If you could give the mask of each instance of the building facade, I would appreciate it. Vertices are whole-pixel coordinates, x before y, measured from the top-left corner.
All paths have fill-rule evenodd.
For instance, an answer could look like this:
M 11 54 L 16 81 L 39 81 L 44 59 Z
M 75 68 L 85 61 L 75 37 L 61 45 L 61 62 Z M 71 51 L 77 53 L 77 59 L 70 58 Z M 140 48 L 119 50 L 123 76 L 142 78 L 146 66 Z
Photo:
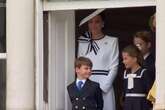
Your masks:
M 157 86 L 156 99 L 155 110 L 165 110 L 165 90 L 164 83 L 165 77 L 164 73 L 165 71 L 164 67 L 165 51 L 163 51 L 165 38 L 164 37 L 165 33 L 164 29 L 165 25 L 164 0 L 133 0 L 135 1 L 129 0 L 95 0 L 91 1 L 81 0 L 75 0 L 71 1 L 63 0 L 20 0 L 7 0 L 6 2 L 1 0 L 0 3 L 0 12 L 6 8 L 3 14 L 2 12 L 4 18 L 0 18 L 1 21 L 3 21 L 3 27 L 0 26 L 1 32 L 5 32 L 2 35 L 7 37 L 0 37 L 0 38 L 6 39 L 0 44 L 3 44 L 3 48 L 0 55 L 0 63 L 3 62 L 2 66 L 0 68 L 2 68 L 4 78 L 2 78 L 3 83 L 2 87 L 5 87 L 1 93 L 4 94 L 0 96 L 7 96 L 2 101 L 2 105 L 6 105 L 4 109 L 9 110 L 67 110 L 70 108 L 70 104 L 67 93 L 66 88 L 67 85 L 74 80 L 74 59 L 76 56 L 76 37 L 78 34 L 77 28 L 78 18 L 89 10 L 93 9 L 102 8 L 107 8 L 108 10 L 115 9 L 120 9 L 119 11 L 126 8 L 132 8 L 145 7 L 140 9 L 152 10 L 152 7 L 156 8 L 157 24 L 156 41 L 156 82 Z M 86 10 L 86 12 L 78 12 L 82 10 Z M 146 8 L 150 6 L 150 9 Z M 110 14 L 110 11 L 106 12 Z

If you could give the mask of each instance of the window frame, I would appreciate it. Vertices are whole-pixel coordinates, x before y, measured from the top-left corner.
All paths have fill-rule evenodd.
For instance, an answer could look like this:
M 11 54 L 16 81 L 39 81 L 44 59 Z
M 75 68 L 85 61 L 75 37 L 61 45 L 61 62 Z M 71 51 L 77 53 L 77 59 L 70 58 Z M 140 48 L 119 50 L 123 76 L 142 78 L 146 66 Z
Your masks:
M 46 0 L 36 0 L 36 12 L 35 16 L 36 16 L 35 20 L 36 30 L 35 34 L 36 36 L 35 40 L 36 44 L 36 109 L 39 110 L 43 110 L 48 109 L 48 105 L 43 101 L 43 79 L 43 64 L 43 42 L 43 12 L 45 11 L 52 12 L 50 11 L 67 10 L 75 10 L 88 9 L 107 8 L 122 8 L 137 7 L 141 7 L 156 6 L 157 4 L 155 0 L 148 0 L 138 1 L 140 0 L 132 1 L 128 0 L 122 1 L 114 1 L 116 0 L 108 1 L 86 1 L 79 1 L 61 2 L 54 2 Z
M 43 11 L 48 11 L 65 10 L 72 10 L 89 9 L 106 8 L 120 8 L 137 7 L 154 6 L 156 6 L 156 1 L 154 0 L 145 0 L 141 1 L 137 0 L 133 1 L 128 0 L 120 1 L 113 0 L 109 1 L 87 1 L 89 2 L 85 1 L 78 1 L 62 2 L 57 2 L 43 1 Z
M 3 97 L 1 103 L 3 103 L 4 104 L 2 108 L 0 109 L 6 109 L 6 97 L 5 99 L 6 95 L 6 93 L 7 89 L 6 91 L 7 87 L 7 79 L 6 81 L 7 73 L 7 69 L 6 71 L 7 67 L 7 47 L 5 46 L 4 49 L 5 47 L 5 52 L 0 52 L 0 60 L 3 61 L 4 60 L 5 61 L 4 66 L 1 65 L 3 69 L 5 67 L 4 71 L 5 69 L 5 71 L 2 75 L 1 73 L 2 76 L 1 77 L 6 79 L 3 79 L 5 83 L 5 84 L 3 82 L 3 87 L 5 85 L 5 89 L 1 89 L 3 90 L 4 100 Z M 0 1 L 0 8 L 5 8 L 5 10 L 6 10 L 6 3 L 5 1 Z M 6 22 L 7 16 L 6 18 L 6 13 L 7 12 L 5 11 L 5 15 L 4 16 L 5 18 L 4 23 L 5 21 L 5 26 L 3 27 L 5 32 L 4 33 L 5 37 L 6 40 L 6 32 L 5 30 L 7 29 L 5 29 L 6 27 Z M 5 44 L 6 46 L 6 41 L 5 39 Z

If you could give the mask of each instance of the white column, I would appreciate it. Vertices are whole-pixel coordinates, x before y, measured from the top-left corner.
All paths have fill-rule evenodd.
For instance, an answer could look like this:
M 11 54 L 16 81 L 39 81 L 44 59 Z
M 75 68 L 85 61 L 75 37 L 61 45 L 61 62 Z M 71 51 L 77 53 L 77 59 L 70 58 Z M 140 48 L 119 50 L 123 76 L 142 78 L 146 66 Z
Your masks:
M 35 65 L 36 63 L 35 70 L 35 79 L 36 77 L 35 86 L 35 95 L 36 93 L 35 98 L 36 98 L 35 101 L 36 106 L 35 110 L 46 110 L 44 109 L 45 105 L 43 97 L 43 88 L 44 90 L 43 86 L 44 78 L 43 79 L 44 71 L 44 51 L 43 44 L 44 46 L 43 30 L 43 1 L 41 0 L 35 0 L 35 49 L 36 49 L 35 53 L 36 57 L 35 58 Z
M 34 104 L 35 95 L 33 94 L 35 93 L 34 86 L 34 75 L 35 77 L 34 68 L 34 17 L 34 0 L 7 0 L 7 101 L 6 105 L 7 110 L 34 110 L 35 105 Z
M 155 106 L 156 110 L 165 110 L 165 87 L 164 83 L 165 79 L 165 49 L 164 51 L 165 43 L 165 14 L 164 12 L 165 8 L 165 0 L 157 0 L 157 12 L 156 16 L 157 26 L 156 45 L 157 43 L 156 52 L 156 68 L 157 72 L 156 77 L 156 85 L 157 89 L 156 94 L 156 104 Z

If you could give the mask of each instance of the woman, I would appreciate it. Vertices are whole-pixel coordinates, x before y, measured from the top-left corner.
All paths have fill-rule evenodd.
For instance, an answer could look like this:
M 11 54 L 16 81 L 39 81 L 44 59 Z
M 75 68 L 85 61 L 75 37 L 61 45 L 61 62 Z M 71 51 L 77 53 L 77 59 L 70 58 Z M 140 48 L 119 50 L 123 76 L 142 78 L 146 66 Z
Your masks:
M 155 79 L 155 58 L 151 51 L 150 50 L 152 46 L 152 40 L 151 42 L 152 37 L 151 33 L 148 31 L 140 31 L 138 32 L 134 35 L 134 40 L 133 38 L 134 45 L 136 45 L 141 52 L 142 54 L 144 59 L 143 66 L 145 68 L 150 72 L 150 77 L 153 83 Z
M 96 11 L 83 20 L 82 21 L 80 24 L 81 25 L 85 23 L 86 22 L 88 22 L 88 33 L 87 31 L 84 35 L 80 36 L 79 41 L 78 56 L 82 56 L 90 58 L 93 63 L 92 74 L 90 78 L 92 80 L 99 83 L 101 88 L 103 92 L 104 105 L 103 110 L 115 110 L 115 99 L 113 87 L 113 82 L 117 74 L 118 64 L 118 58 L 119 54 L 118 47 L 118 42 L 117 38 L 106 35 L 103 33 L 102 29 L 104 26 L 103 14 L 99 14 L 104 10 L 101 9 Z

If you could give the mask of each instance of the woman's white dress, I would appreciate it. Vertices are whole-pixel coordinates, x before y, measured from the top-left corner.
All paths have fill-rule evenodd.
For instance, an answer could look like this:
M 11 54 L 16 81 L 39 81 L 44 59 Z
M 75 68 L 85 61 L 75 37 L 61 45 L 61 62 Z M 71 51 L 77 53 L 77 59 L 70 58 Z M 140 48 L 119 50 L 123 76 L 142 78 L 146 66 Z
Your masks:
M 115 104 L 115 98 L 113 86 L 113 82 L 117 74 L 119 58 L 118 40 L 117 38 L 106 35 L 102 38 L 97 40 L 91 40 L 91 38 L 87 36 L 89 35 L 84 35 L 79 38 L 78 56 L 83 56 L 89 58 L 93 63 L 92 74 L 90 78 L 92 80 L 99 83 L 101 88 L 103 92 L 104 106 L 103 110 L 114 110 L 116 109 Z

